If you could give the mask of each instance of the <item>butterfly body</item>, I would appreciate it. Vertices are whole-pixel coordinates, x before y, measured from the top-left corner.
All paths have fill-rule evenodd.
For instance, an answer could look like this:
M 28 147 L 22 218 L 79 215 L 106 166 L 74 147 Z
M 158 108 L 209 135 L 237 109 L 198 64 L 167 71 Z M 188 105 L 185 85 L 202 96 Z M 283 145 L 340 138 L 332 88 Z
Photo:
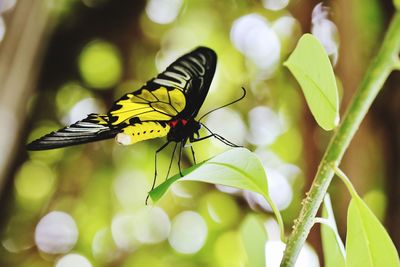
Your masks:
M 192 120 L 180 119 L 175 119 L 177 120 L 172 120 L 169 122 L 170 128 L 169 132 L 167 135 L 167 140 L 170 141 L 178 142 L 183 141 L 188 139 L 191 140 L 195 140 L 195 135 L 199 136 L 199 131 L 201 127 L 200 123 L 195 120 L 191 119 Z

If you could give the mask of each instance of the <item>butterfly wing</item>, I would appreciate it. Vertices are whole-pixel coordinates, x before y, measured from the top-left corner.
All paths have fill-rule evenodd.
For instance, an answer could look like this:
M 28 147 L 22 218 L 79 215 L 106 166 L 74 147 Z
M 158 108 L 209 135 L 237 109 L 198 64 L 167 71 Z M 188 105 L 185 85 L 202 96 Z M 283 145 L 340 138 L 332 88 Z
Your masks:
M 132 93 L 127 94 L 119 100 L 115 102 L 108 114 L 110 118 L 111 127 L 118 125 L 127 120 L 132 120 L 137 122 L 152 121 L 168 121 L 177 116 L 185 118 L 194 118 L 197 114 L 208 92 L 215 70 L 217 58 L 215 52 L 211 49 L 204 47 L 199 47 L 191 52 L 180 57 L 155 78 L 149 81 L 140 89 Z
M 45 150 L 59 148 L 64 147 L 96 141 L 107 139 L 114 137 L 119 131 L 116 129 L 111 129 L 108 125 L 107 119 L 108 119 L 107 115 L 90 114 L 86 118 L 71 125 L 50 133 L 28 144 L 27 147 L 28 150 Z

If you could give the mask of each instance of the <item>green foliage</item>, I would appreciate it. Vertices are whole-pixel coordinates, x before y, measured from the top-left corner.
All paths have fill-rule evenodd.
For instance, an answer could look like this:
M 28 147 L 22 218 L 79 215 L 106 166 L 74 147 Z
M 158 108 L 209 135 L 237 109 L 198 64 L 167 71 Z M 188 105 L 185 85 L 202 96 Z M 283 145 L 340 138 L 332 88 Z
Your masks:
M 385 229 L 376 217 L 360 197 L 354 194 L 348 210 L 347 227 L 346 252 L 346 267 L 353 267 L 359 266 L 368 267 L 382 266 L 393 267 L 400 266 L 399 256 L 394 245 Z
M 333 212 L 330 198 L 328 193 L 325 197 L 322 212 L 322 217 L 326 219 L 326 223 L 321 223 L 321 233 L 324 256 L 325 267 L 344 267 L 345 265 L 344 251 L 343 244 L 337 230 L 337 228 Z
M 295 49 L 284 65 L 288 67 L 300 85 L 302 89 L 309 107 L 318 124 L 325 130 L 331 130 L 336 127 L 339 122 L 339 112 L 338 91 L 335 76 L 330 62 L 325 50 L 318 40 L 312 34 L 305 34 L 300 39 Z
M 400 9 L 400 0 L 393 0 L 394 6 L 395 4 L 396 9 Z
M 265 244 L 267 240 L 267 234 L 262 224 L 255 215 L 248 215 L 244 220 L 240 228 L 240 232 L 242 240 L 244 245 L 248 260 L 248 266 L 257 267 L 262 267 L 266 266 L 265 257 Z
M 266 199 L 273 210 L 281 228 L 282 239 L 283 237 L 283 225 L 280 213 L 271 199 L 268 193 L 268 186 L 267 177 L 265 173 L 264 168 L 258 157 L 255 154 L 244 148 L 236 148 L 228 151 L 201 163 L 193 166 L 183 171 L 183 177 L 178 174 L 170 178 L 150 192 L 149 194 L 152 200 L 155 201 L 159 200 L 173 183 L 177 181 L 198 181 L 229 186 L 241 189 L 248 190 L 261 194 Z

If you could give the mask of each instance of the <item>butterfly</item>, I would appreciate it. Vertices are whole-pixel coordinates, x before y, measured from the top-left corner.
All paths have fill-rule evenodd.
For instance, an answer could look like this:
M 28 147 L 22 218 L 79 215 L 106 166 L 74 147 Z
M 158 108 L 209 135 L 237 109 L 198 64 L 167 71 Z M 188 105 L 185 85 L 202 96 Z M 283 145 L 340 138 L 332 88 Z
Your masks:
M 181 176 L 181 160 L 184 147 L 188 141 L 192 143 L 213 137 L 230 146 L 237 147 L 236 145 L 208 129 L 200 120 L 205 116 L 216 109 L 212 110 L 204 115 L 198 120 L 195 119 L 207 95 L 216 69 L 217 55 L 212 49 L 205 47 L 199 47 L 180 57 L 157 76 L 149 81 L 139 89 L 131 93 L 126 94 L 114 103 L 110 110 L 105 114 L 89 114 L 86 118 L 66 127 L 50 133 L 26 145 L 28 150 L 43 150 L 59 148 L 112 138 L 122 145 L 129 145 L 146 140 L 166 136 L 168 141 L 155 152 L 155 173 L 152 188 L 153 190 L 157 175 L 157 154 L 171 143 L 175 143 L 173 155 L 179 143 L 179 154 L 178 165 Z M 200 138 L 199 131 L 202 126 L 206 128 L 209 134 Z M 240 100 L 245 96 L 246 92 L 243 87 L 244 93 L 242 97 L 217 109 L 227 106 Z M 194 162 L 196 163 L 195 154 L 192 146 L 190 146 Z M 167 177 L 173 160 L 173 156 L 169 167 Z

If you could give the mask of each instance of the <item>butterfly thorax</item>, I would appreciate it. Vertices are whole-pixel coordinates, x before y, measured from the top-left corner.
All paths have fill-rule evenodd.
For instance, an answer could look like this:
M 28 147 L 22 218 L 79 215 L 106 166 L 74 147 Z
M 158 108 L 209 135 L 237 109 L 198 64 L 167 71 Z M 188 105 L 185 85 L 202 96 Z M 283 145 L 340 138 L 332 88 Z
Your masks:
M 195 134 L 198 135 L 198 132 L 200 128 L 200 123 L 192 119 L 187 120 L 182 118 L 177 118 L 168 122 L 170 129 L 167 135 L 168 142 L 169 141 L 181 142 L 187 138 L 193 138 Z

